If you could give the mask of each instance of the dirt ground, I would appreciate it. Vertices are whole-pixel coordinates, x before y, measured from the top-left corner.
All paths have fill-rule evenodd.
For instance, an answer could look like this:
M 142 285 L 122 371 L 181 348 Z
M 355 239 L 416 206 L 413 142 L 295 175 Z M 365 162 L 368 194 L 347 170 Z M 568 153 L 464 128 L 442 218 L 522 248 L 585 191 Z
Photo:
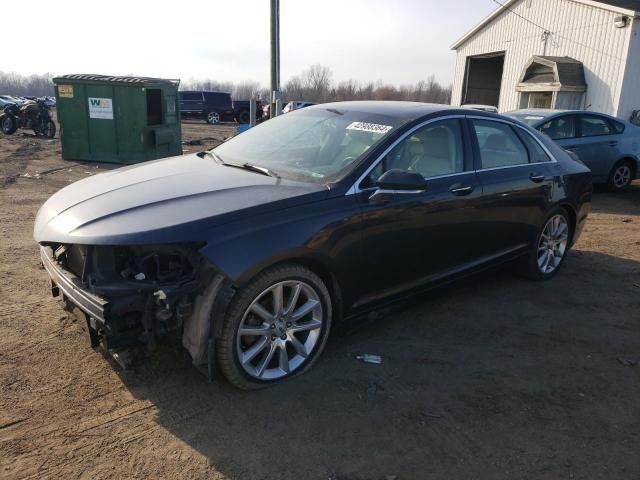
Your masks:
M 192 367 L 178 347 L 166 346 L 140 369 L 121 373 L 90 347 L 77 327 L 75 315 L 64 312 L 58 300 L 51 298 L 47 275 L 40 267 L 31 229 L 37 209 L 51 194 L 75 180 L 104 171 L 105 166 L 62 161 L 58 139 L 46 140 L 20 133 L 0 140 L 0 478 L 28 478 L 359 479 L 640 479 L 640 182 L 622 196 L 597 190 L 587 228 L 558 277 L 546 283 L 531 283 L 502 270 L 442 289 L 402 307 L 353 324 L 348 332 L 333 336 L 319 364 L 306 375 L 273 389 L 249 393 L 236 390 L 219 377 L 212 385 Z M 184 125 L 185 140 L 205 139 L 204 146 L 212 146 L 234 128 L 192 123 Z M 362 364 L 353 358 L 363 352 L 383 355 L 383 365 Z M 185 145 L 192 153 L 204 147 Z

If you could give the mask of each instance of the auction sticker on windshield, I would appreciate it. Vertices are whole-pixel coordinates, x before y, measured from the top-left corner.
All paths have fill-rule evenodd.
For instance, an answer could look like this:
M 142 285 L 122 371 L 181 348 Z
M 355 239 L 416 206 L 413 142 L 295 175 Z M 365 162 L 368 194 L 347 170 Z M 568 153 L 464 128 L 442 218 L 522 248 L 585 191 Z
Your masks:
M 348 130 L 354 130 L 368 132 L 372 133 L 385 134 L 394 127 L 379 124 L 362 122 L 353 122 L 345 128 Z

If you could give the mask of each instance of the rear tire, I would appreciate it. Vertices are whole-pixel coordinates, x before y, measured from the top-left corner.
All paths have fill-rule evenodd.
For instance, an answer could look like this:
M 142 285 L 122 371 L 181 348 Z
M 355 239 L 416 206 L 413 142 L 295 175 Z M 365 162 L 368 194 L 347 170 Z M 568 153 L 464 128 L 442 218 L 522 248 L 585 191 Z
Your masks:
M 615 192 L 621 192 L 627 190 L 630 186 L 634 178 L 633 166 L 629 160 L 622 160 L 615 164 L 610 173 L 608 181 L 609 189 Z
M 568 212 L 563 208 L 558 208 L 547 217 L 539 230 L 529 253 L 521 261 L 519 268 L 521 274 L 530 279 L 538 281 L 545 281 L 555 276 L 563 264 L 570 247 L 570 243 L 573 233 L 573 226 Z
M 0 126 L 4 134 L 9 135 L 14 134 L 17 129 L 17 122 L 15 118 L 11 115 L 6 114 L 2 117 L 0 121 Z
M 238 113 L 238 123 L 242 124 L 246 124 L 250 123 L 250 114 L 248 111 L 244 110 Z
M 331 297 L 323 281 L 311 271 L 297 264 L 286 264 L 271 268 L 260 274 L 236 294 L 227 311 L 222 333 L 216 343 L 217 361 L 220 369 L 229 382 L 238 388 L 248 390 L 263 388 L 304 373 L 314 365 L 323 350 L 331 328 L 332 316 Z
M 55 137 L 56 131 L 56 127 L 55 123 L 51 120 L 49 120 L 49 121 L 45 127 L 43 132 L 46 137 L 51 139 Z
M 211 125 L 215 125 L 219 123 L 220 121 L 220 116 L 218 112 L 209 112 L 206 117 L 206 119 L 207 123 Z

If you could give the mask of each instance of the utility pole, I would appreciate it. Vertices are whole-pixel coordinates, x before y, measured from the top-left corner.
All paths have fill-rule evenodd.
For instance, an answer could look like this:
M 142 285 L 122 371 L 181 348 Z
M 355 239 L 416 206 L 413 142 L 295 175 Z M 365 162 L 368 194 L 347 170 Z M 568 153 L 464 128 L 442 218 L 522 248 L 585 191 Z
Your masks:
M 280 79 L 280 52 L 279 29 L 279 0 L 270 0 L 271 8 L 270 16 L 271 58 L 271 91 L 270 112 L 270 116 L 273 117 L 278 115 L 277 107 L 281 104 Z

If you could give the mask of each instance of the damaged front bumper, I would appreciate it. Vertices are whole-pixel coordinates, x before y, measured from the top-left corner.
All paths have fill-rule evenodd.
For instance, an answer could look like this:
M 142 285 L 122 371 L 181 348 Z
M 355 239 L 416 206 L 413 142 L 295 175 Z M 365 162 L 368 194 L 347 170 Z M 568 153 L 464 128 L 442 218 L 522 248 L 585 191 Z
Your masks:
M 68 306 L 76 306 L 85 314 L 87 331 L 92 345 L 110 354 L 122 368 L 128 368 L 139 362 L 155 348 L 157 339 L 171 332 L 183 332 L 183 343 L 196 363 L 206 361 L 205 353 L 211 332 L 210 327 L 211 309 L 205 305 L 212 305 L 219 290 L 211 291 L 211 279 L 216 279 L 215 285 L 222 285 L 221 276 L 197 255 L 193 246 L 160 247 L 161 254 L 151 249 L 135 249 L 135 255 L 124 247 L 95 247 L 63 245 L 42 245 L 40 251 L 42 264 L 51 278 L 53 296 L 60 296 Z M 125 255 L 135 256 L 134 260 L 121 261 Z M 203 309 L 208 315 L 203 319 Z

